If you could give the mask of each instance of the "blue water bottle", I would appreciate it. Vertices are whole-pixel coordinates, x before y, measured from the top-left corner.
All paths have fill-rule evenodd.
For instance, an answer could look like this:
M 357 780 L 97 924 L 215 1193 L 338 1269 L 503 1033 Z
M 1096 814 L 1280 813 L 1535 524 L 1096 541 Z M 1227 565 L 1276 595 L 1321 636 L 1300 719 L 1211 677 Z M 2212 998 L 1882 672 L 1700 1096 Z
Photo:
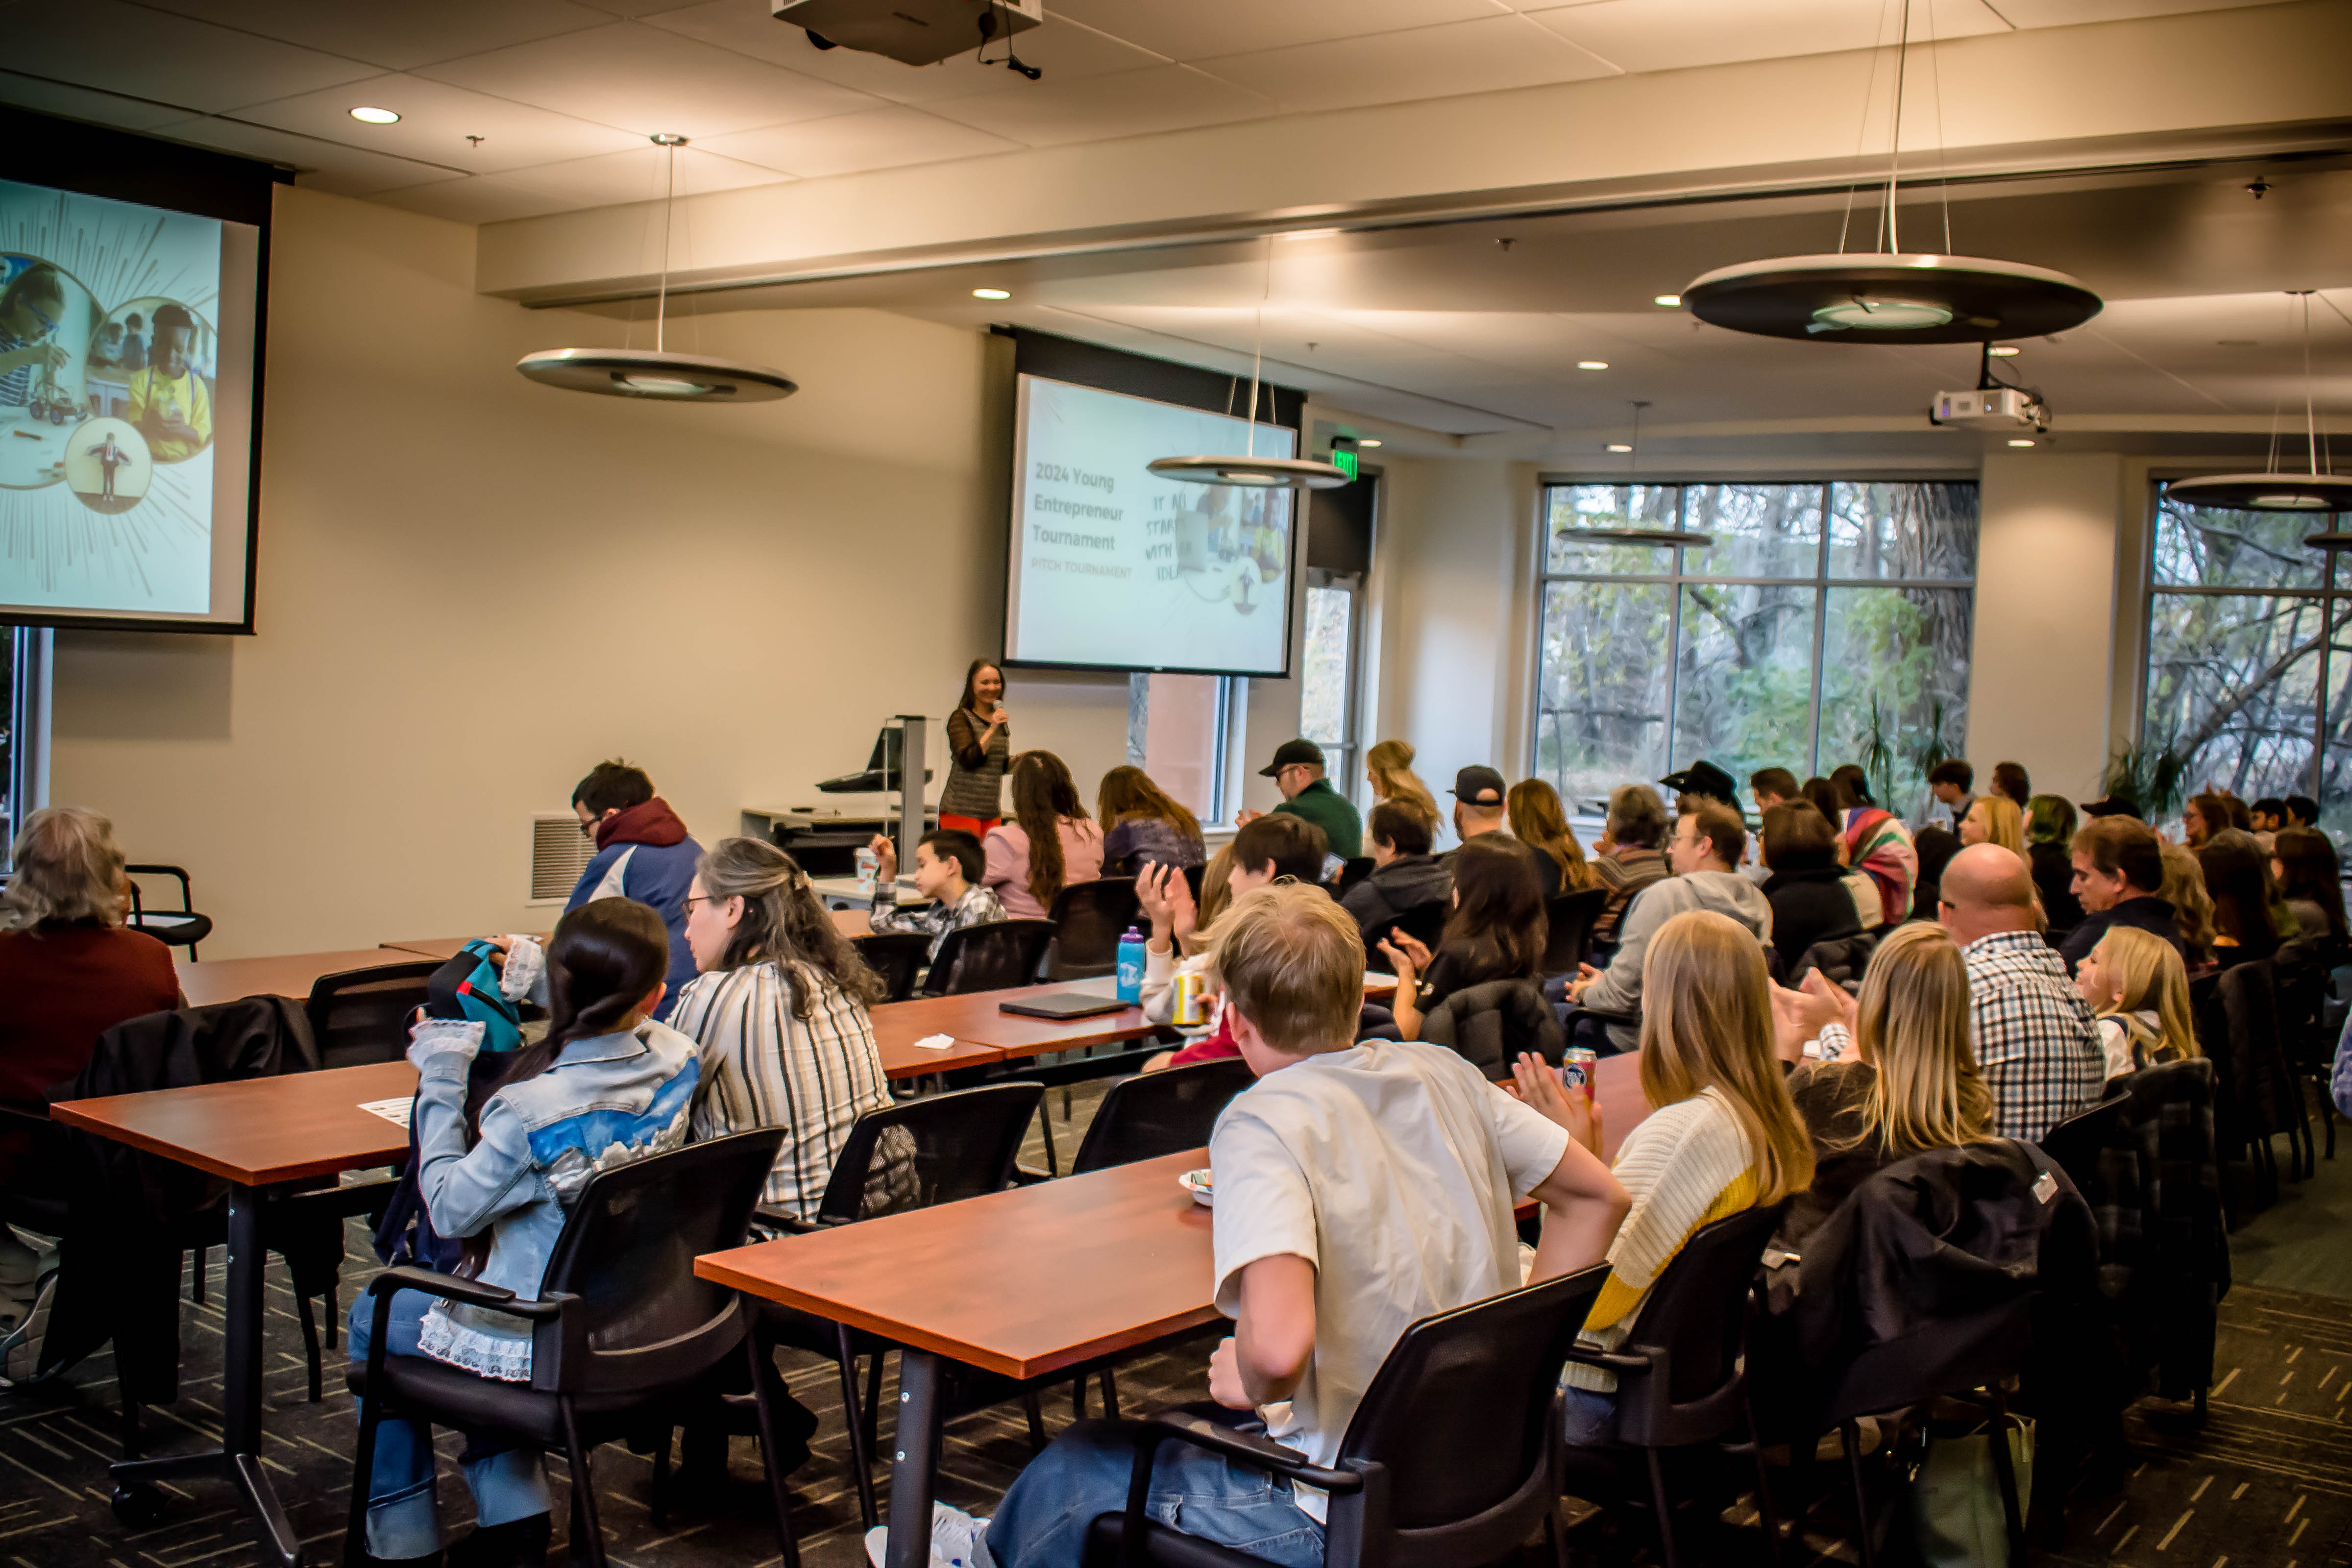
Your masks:
M 1139 931 L 1131 925 L 1119 939 L 1117 951 L 1117 994 L 1119 1001 L 1132 1005 L 1139 1002 L 1146 961 L 1145 941 Z

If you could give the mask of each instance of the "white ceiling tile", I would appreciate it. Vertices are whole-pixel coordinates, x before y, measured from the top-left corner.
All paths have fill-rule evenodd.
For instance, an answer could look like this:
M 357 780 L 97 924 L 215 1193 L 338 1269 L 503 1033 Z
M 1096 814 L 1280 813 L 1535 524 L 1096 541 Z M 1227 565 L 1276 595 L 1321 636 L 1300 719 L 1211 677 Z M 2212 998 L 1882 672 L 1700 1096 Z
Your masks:
M 894 107 L 716 138 L 704 144 L 711 151 L 802 176 L 814 177 L 948 160 L 1019 149 L 1020 143 L 906 106 Z
M 1061 0 L 1048 8 L 1048 16 L 1063 15 L 1140 47 L 1180 60 L 1197 60 L 1493 16 L 1508 8 L 1498 0 Z
M 620 17 L 645 17 L 677 10 L 699 3 L 699 0 L 583 0 L 597 9 Z
M 1506 14 L 1440 26 L 1198 61 L 1197 68 L 1301 110 L 1320 110 L 1506 89 L 1617 74 L 1611 65 L 1522 16 Z
M 290 166 L 297 171 L 296 184 L 336 195 L 362 197 L 404 186 L 460 177 L 458 172 L 380 152 L 353 147 L 226 117 L 211 116 L 154 127 L 152 134 Z
M 383 192 L 372 199 L 387 205 L 452 221 L 476 225 L 544 216 L 567 210 L 570 206 L 562 198 L 540 191 L 515 175 L 500 174 L 467 177 Z
M 239 118 L 365 149 L 425 161 L 464 174 L 495 174 L 535 164 L 646 147 L 645 138 L 628 132 L 413 75 L 394 74 L 239 110 Z M 365 125 L 350 118 L 349 109 L 362 105 L 383 108 L 403 115 L 398 124 Z M 468 135 L 483 138 L 478 145 L 467 142 Z
M 153 7 L 395 70 L 610 23 L 610 14 L 568 0 L 403 0 L 403 4 L 321 4 L 315 0 L 148 0 Z
M 444 81 L 645 134 L 669 132 L 698 137 L 846 113 L 879 105 L 872 97 L 637 23 L 625 22 L 431 66 L 424 74 Z
M 649 24 L 848 88 L 899 102 L 919 102 L 972 94 L 1014 79 L 1002 65 L 979 66 L 976 48 L 931 66 L 911 67 L 880 55 L 843 47 L 821 51 L 809 43 L 804 29 L 777 21 L 761 6 L 735 0 L 710 0 L 649 19 Z M 1050 12 L 1044 25 L 1015 36 L 1012 49 L 1024 63 L 1043 69 L 1049 79 L 1067 79 L 1165 63 L 1164 58 Z M 1002 59 L 1003 47 L 990 47 L 991 61 Z
M 2233 9 L 2273 3 L 2273 0 L 2000 0 L 2000 14 L 2021 29 L 2155 17 L 2195 12 Z
M 1894 42 L 1900 24 L 1876 6 L 1846 0 L 1600 0 L 1529 13 L 1530 19 L 1628 72 L 1648 72 L 1748 60 L 1861 49 Z M 1913 42 L 2006 31 L 2006 24 L 1981 0 L 1946 0 L 1931 8 L 1920 7 L 1910 18 Z
M 0 70 L 0 103 L 127 130 L 145 130 L 161 123 L 186 117 L 187 110 L 182 106 L 161 103 Z
M 190 112 L 213 112 L 261 100 L 291 95 L 375 74 L 367 64 L 111 0 L 73 0 L 72 4 L 14 6 L 5 13 L 5 60 L 12 69 L 29 75 L 179 106 Z
M 1027 144 L 1050 145 L 1153 133 L 1266 116 L 1277 112 L 1280 107 L 1265 97 L 1181 65 L 1169 65 L 1069 81 L 1016 82 L 1014 88 L 929 104 L 929 111 Z
M 539 194 L 563 201 L 566 210 L 663 200 L 669 188 L 665 150 L 648 145 L 628 152 L 535 166 L 516 174 L 516 180 Z M 677 152 L 675 195 L 681 197 L 753 186 L 790 183 L 790 174 L 690 145 Z

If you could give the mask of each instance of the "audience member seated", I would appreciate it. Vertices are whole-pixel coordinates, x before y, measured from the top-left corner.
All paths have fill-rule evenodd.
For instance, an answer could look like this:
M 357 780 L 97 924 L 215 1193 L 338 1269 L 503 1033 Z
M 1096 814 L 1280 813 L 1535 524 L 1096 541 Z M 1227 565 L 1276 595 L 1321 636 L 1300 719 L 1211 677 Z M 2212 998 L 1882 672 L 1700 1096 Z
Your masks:
M 1812 1154 L 1775 1054 L 1773 1014 L 1764 958 L 1753 933 L 1738 921 L 1707 910 L 1688 910 L 1664 922 L 1648 942 L 1643 989 L 1652 999 L 1640 1030 L 1641 1087 L 1654 1110 L 1625 1137 L 1613 1171 L 1634 1206 L 1607 1251 L 1612 1271 L 1582 1330 L 1580 1342 L 1605 1352 L 1622 1346 L 1651 1289 L 1693 1232 L 1707 1224 L 1803 1190 L 1812 1179 Z M 1568 1441 L 1585 1447 L 1608 1443 L 1615 1433 L 1614 1374 L 1571 1363 L 1562 1377 Z M 1563 1090 L 1558 1074 L 1530 1054 L 1515 1064 L 1515 1076 L 1528 1102 L 1568 1128 L 1574 1140 L 1597 1152 L 1603 1134 L 1598 1105 Z M 1694 816 L 1730 815 L 1726 807 L 1708 805 Z
M 1627 907 L 1641 891 L 1670 875 L 1661 847 L 1669 826 L 1663 801 L 1652 787 L 1630 783 L 1612 790 L 1601 840 L 1597 843 L 1593 868 L 1601 884 L 1610 889 L 1610 898 L 1594 923 L 1592 937 L 1597 945 L 1614 943 Z
M 2261 847 L 2267 852 L 2274 848 L 2274 836 L 2284 825 L 2284 801 L 2277 797 L 2262 797 L 2252 802 L 2250 807 L 2250 828 Z
M 512 1051 L 507 1068 L 478 1100 L 468 1093 L 469 1069 L 485 1033 L 482 1023 L 428 1019 L 414 1026 L 408 1055 L 420 1077 L 414 1111 L 419 1192 L 436 1233 L 464 1241 L 463 1274 L 530 1300 L 539 1298 L 548 1261 L 587 1170 L 614 1168 L 685 1143 L 699 1075 L 695 1043 L 653 1018 L 665 993 L 669 934 L 656 911 L 635 900 L 602 897 L 563 915 L 543 956 L 530 938 L 510 939 L 506 965 L 540 969 L 552 1018 L 544 1039 Z M 550 1541 L 550 1494 L 538 1449 L 488 1434 L 470 1436 L 460 1467 L 474 1498 L 477 1531 L 461 1547 L 469 1562 L 537 1563 Z M 435 1500 L 436 1456 L 429 1426 L 388 1416 L 378 1428 L 367 1494 L 365 1552 L 377 1561 L 436 1560 L 443 1545 Z M 388 1353 L 427 1357 L 488 1379 L 527 1384 L 532 1372 L 532 1325 L 520 1319 L 404 1290 L 392 1299 Z M 365 1365 L 374 1327 L 374 1300 L 362 1293 L 349 1311 L 349 1352 L 353 1365 Z
M 1435 953 L 1412 936 L 1399 931 L 1380 945 L 1396 977 L 1397 990 L 1391 1007 L 1399 1034 L 1406 1040 L 1417 1039 L 1423 1016 L 1456 991 L 1501 979 L 1539 980 L 1549 931 L 1535 852 L 1507 834 L 1473 837 L 1449 857 L 1454 908 L 1443 930 Z
M 1773 806 L 1800 797 L 1800 787 L 1794 774 L 1787 769 L 1768 766 L 1750 774 L 1749 784 L 1759 817 Z
M 2105 1079 L 2105 1058 L 2090 1010 L 2071 982 L 2060 956 L 2038 934 L 2031 877 L 2023 858 L 1998 846 L 1987 844 L 1963 848 L 1945 869 L 1942 892 L 1942 923 L 1960 947 L 1969 973 L 1971 1020 L 1976 1059 L 1994 1099 L 1994 1131 L 2001 1137 L 2037 1141 L 2052 1126 L 2096 1100 Z
M 2283 799 L 2284 810 L 2281 826 L 2298 826 L 2315 830 L 2318 826 L 2319 808 L 2316 802 L 2310 795 L 2290 795 Z
M 2345 938 L 2347 930 L 2338 860 L 2331 843 L 2324 835 L 2305 828 L 2286 828 L 2273 834 L 2272 868 L 2282 900 L 2295 919 L 2302 938 Z
M 2191 960 L 2174 904 L 2164 897 L 2166 868 L 2163 847 L 2153 830 L 2133 816 L 2113 816 L 2095 817 L 2073 837 L 2070 852 L 2073 874 L 2070 887 L 2084 913 L 2058 947 L 2070 973 L 2108 931 L 2118 926 L 2136 927 L 2162 936 L 2183 949 L 2184 961 Z
M 1276 750 L 1273 760 L 1259 775 L 1274 779 L 1285 800 L 1273 812 L 1295 816 L 1317 826 L 1325 835 L 1331 853 L 1346 860 L 1361 856 L 1361 821 L 1355 806 L 1327 782 L 1323 749 L 1314 742 L 1302 738 L 1283 742 Z M 1235 822 L 1244 826 L 1264 814 L 1251 810 L 1238 812 Z
M 1139 766 L 1122 765 L 1108 771 L 1098 787 L 1097 819 L 1104 832 L 1103 862 L 1106 875 L 1131 876 L 1145 863 L 1182 868 L 1203 864 L 1207 857 L 1200 823 L 1191 811 L 1166 794 Z
M 1981 843 L 1993 843 L 2023 858 L 2026 852 L 2023 815 L 2016 803 L 2000 795 L 1976 797 L 1959 824 L 1958 836 L 1962 847 Z
M 1883 924 L 1897 924 L 1909 917 L 1917 867 L 1916 853 L 1911 837 L 1900 819 L 1874 804 L 1862 769 L 1852 764 L 1842 764 L 1829 775 L 1844 808 L 1843 818 L 1832 817 L 1845 845 L 1847 865 L 1866 876 L 1879 891 Z
M 1457 839 L 1465 845 L 1478 836 L 1505 833 L 1507 806 L 1505 780 L 1498 771 L 1480 764 L 1459 769 L 1451 793 L 1456 800 L 1451 816 Z
M 1738 812 L 1737 784 L 1727 773 L 1703 758 L 1688 767 L 1664 776 L 1658 781 L 1661 786 L 1676 792 L 1676 813 L 1681 816 L 1694 811 L 1701 801 L 1711 801 Z
M 1419 805 L 1425 812 L 1433 826 L 1441 818 L 1433 792 L 1412 769 L 1416 750 L 1403 740 L 1391 739 L 1375 743 L 1367 753 L 1367 774 L 1375 800 L 1392 800 Z
M 2028 773 L 2022 764 L 2013 762 L 1996 763 L 1991 777 L 1991 790 L 1993 794 L 2009 799 L 2018 805 L 2021 811 L 2027 809 L 2032 797 Z
M 2173 934 L 2180 946 L 2184 961 L 2193 975 L 2212 966 L 2216 951 L 2216 932 L 2212 901 L 2206 889 L 2203 868 L 2195 851 L 2181 844 L 2161 844 L 2161 863 L 2163 868 L 2162 900 L 2173 908 L 2175 919 Z
M 1763 863 L 1770 873 L 1761 889 L 1771 910 L 1771 939 L 1783 974 L 1793 975 L 1804 952 L 1816 942 L 1860 934 L 1863 930 L 1838 862 L 1836 833 L 1811 803 L 1801 796 L 1774 805 L 1764 811 L 1760 832 Z
M 2083 921 L 2084 910 L 2073 888 L 2074 873 L 2070 847 L 2076 831 L 2076 812 L 2072 803 L 2061 795 L 2044 795 L 2032 797 L 2028 806 L 2026 826 L 2027 856 L 2053 941 L 2061 939 Z
M 1769 944 L 1773 932 L 1773 910 L 1763 890 L 1736 870 L 1744 854 L 1747 834 L 1739 816 L 1728 807 L 1709 802 L 1677 819 L 1669 852 L 1673 875 L 1645 889 L 1633 901 L 1622 923 L 1620 943 L 1605 972 L 1586 963 L 1566 991 L 1570 999 L 1611 1013 L 1638 1013 L 1643 1009 L 1645 951 L 1651 939 L 1670 919 L 1690 910 L 1710 910 L 1732 920 L 1760 944 Z M 1611 1024 L 1610 1037 L 1621 1051 L 1633 1048 L 1639 1037 L 1631 1026 Z
M 1415 801 L 1389 797 L 1373 805 L 1366 832 L 1374 869 L 1348 890 L 1341 901 L 1364 931 L 1411 909 L 1450 899 L 1453 879 L 1447 866 L 1431 854 L 1433 816 L 1423 814 Z
M 1558 792 L 1545 780 L 1531 778 L 1511 787 L 1507 797 L 1507 831 L 1534 851 L 1546 900 L 1601 885 L 1570 825 Z
M 1139 1003 L 1149 1021 L 1180 1027 L 1193 1037 L 1181 1050 L 1150 1060 L 1150 1068 L 1234 1057 L 1239 1050 L 1223 1016 L 1223 993 L 1215 963 L 1217 934 L 1226 910 L 1246 893 L 1285 879 L 1311 886 L 1318 882 L 1328 849 L 1320 829 L 1301 817 L 1267 814 L 1244 824 L 1218 858 L 1226 861 L 1222 878 L 1214 862 L 1204 878 L 1201 909 L 1197 910 L 1183 875 L 1172 868 L 1149 867 L 1137 875 L 1137 892 L 1141 912 L 1150 924 Z M 1201 976 L 1206 1012 L 1202 1024 L 1177 1026 L 1175 1018 L 1175 979 L 1180 973 Z
M 2084 958 L 2076 973 L 2077 987 L 2096 1016 L 2109 1080 L 2161 1062 L 2194 1058 L 2200 1054 L 2195 1035 L 2186 971 L 2178 949 L 2151 931 L 2120 926 L 2110 931 Z
M 2279 943 L 2283 927 L 2291 926 L 2294 917 L 2278 900 L 2267 860 L 2249 832 L 2226 826 L 2210 832 L 2196 852 L 2214 911 L 2216 960 L 2224 966 L 2273 956 Z
M 1914 920 L 1935 920 L 1940 878 L 1944 867 L 1963 845 L 1958 834 L 1932 821 L 1916 830 L 1913 844 L 1916 868 L 1910 918 Z M 1851 879 L 1858 874 L 1849 872 L 1849 887 L 1858 906 L 1867 905 L 1864 914 L 1874 916 L 1873 926 L 1884 925 L 1884 912 L 1875 884 L 1864 875 L 1856 884 Z
M 2229 798 L 2217 793 L 2207 793 L 2191 797 L 2182 807 L 2183 839 L 2190 848 L 2201 847 L 2211 835 L 2231 826 Z
M 1811 1048 L 1819 1059 L 1800 1060 L 1788 1081 L 1792 1100 L 1811 1136 L 1814 1162 L 1812 1184 L 1795 1198 L 1777 1241 L 1784 1251 L 1801 1252 L 1810 1235 L 1869 1174 L 1927 1149 L 1962 1146 L 1992 1137 L 1993 1102 L 1970 1047 L 1969 979 L 1965 958 L 1948 932 L 1933 923 L 1911 922 L 1888 934 L 1873 954 L 1857 998 L 1825 982 L 1811 982 L 1801 990 L 1775 987 L 1774 1006 L 1783 1059 Z
M 798 865 L 781 847 L 738 837 L 723 840 L 699 863 L 691 894 L 688 932 L 702 973 L 681 997 L 671 1025 L 695 1040 L 701 1057 L 701 1086 L 691 1123 L 697 1140 L 782 1125 L 792 1133 L 765 1187 L 764 1200 L 803 1218 L 813 1217 L 843 1144 L 858 1117 L 891 1102 L 867 1008 L 886 998 L 884 988 L 823 907 Z M 966 833 L 938 831 L 924 837 L 919 866 L 937 839 L 961 840 L 955 848 L 977 861 L 978 849 Z
M 1512 1214 L 1514 1197 L 1532 1194 L 1547 1209 L 1531 1278 L 1547 1280 L 1596 1264 L 1626 1212 L 1626 1194 L 1590 1151 L 1443 1048 L 1412 1042 L 1354 1041 L 1364 950 L 1346 913 L 1312 888 L 1272 888 L 1238 898 L 1219 945 L 1239 1047 L 1258 1078 L 1220 1117 L 1210 1150 L 1220 1199 L 1213 1214 L 1216 1304 L 1236 1325 L 1210 1358 L 1209 1392 L 1231 1411 L 1265 1411 L 1267 1436 L 1331 1465 L 1358 1402 L 1402 1331 L 1412 1322 L 1518 1287 L 1522 1274 Z M 992 1523 L 942 1510 L 933 1527 L 934 1550 L 949 1560 L 973 1561 L 972 1542 L 985 1531 L 986 1558 L 1001 1564 L 1076 1564 L 1091 1520 L 1125 1505 L 1134 1462 L 1131 1444 L 1108 1427 L 1083 1424 L 1067 1430 L 1013 1482 Z M 1294 1568 L 1323 1562 L 1324 1499 L 1181 1442 L 1159 1449 L 1145 1507 L 1189 1533 Z
M 1958 833 L 1978 797 L 1973 794 L 1974 772 L 1972 765 L 1962 759 L 1948 759 L 1938 763 L 1928 772 L 1927 780 L 1931 796 L 1948 814 L 1949 825 Z
M 654 1016 L 663 1020 L 697 970 L 684 934 L 686 890 L 703 851 L 676 813 L 656 794 L 646 772 L 618 759 L 599 764 L 577 784 L 571 801 L 584 833 L 593 837 L 597 848 L 567 902 L 567 913 L 600 898 L 625 898 L 650 906 L 660 915 L 669 934 L 670 953 L 666 993 Z
M 872 931 L 919 933 L 929 937 L 929 955 L 934 959 L 948 931 L 1009 919 L 998 896 L 979 879 L 984 875 L 984 853 L 978 839 L 960 829 L 934 829 L 923 835 L 917 846 L 914 876 L 917 890 L 930 901 L 917 910 L 897 904 L 895 846 L 887 835 L 877 835 L 870 845 L 877 861 L 876 885 L 868 917 Z
M 982 840 L 984 857 L 983 885 L 994 892 L 1008 918 L 1046 919 L 1054 900 L 1067 884 L 1100 879 L 1105 847 L 1101 833 L 1085 811 L 1067 767 L 1054 753 L 1033 750 L 1014 757 L 1010 772 L 1013 820 L 990 827 Z

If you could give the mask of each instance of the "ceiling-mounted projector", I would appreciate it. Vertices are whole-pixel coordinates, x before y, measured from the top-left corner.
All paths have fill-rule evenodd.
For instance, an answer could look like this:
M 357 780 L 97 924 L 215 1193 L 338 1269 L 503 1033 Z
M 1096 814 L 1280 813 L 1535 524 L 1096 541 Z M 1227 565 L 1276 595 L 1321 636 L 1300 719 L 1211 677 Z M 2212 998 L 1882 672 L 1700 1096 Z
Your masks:
M 2050 410 L 2041 399 L 2024 389 L 2000 386 L 1938 393 L 1930 413 L 1931 424 L 1979 428 L 2028 428 L 2046 432 Z
M 909 65 L 930 65 L 1040 26 L 1044 18 L 1042 0 L 771 0 L 773 18 L 804 28 L 817 47 L 843 47 L 879 54 Z

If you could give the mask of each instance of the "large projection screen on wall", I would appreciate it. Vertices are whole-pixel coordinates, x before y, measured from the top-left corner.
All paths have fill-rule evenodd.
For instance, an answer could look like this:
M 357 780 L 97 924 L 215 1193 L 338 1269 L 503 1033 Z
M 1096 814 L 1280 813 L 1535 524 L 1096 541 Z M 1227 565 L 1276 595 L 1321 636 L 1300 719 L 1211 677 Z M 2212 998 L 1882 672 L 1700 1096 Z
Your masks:
M 1024 374 L 1018 376 L 1014 473 L 1007 585 L 1005 656 L 1013 665 L 1258 676 L 1287 674 L 1293 588 L 1296 492 L 1286 489 L 1211 486 L 1154 477 L 1148 464 L 1175 455 L 1256 452 L 1260 456 L 1295 456 L 1296 431 L 1193 408 Z

